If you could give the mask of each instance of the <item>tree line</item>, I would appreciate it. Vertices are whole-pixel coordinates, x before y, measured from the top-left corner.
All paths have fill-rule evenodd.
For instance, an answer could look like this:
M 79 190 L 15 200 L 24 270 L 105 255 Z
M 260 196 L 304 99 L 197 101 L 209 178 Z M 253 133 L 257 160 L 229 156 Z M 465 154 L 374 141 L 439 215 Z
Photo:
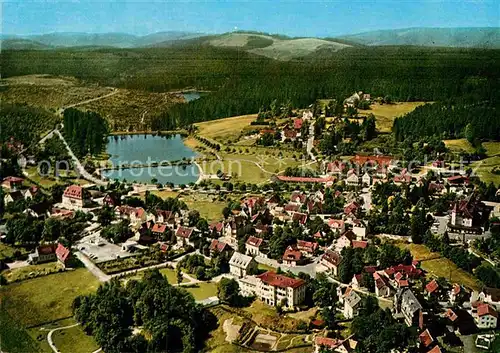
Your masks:
M 101 117 L 98 113 L 89 111 L 82 111 L 72 108 L 64 110 L 64 135 L 76 156 L 83 156 L 89 153 L 95 155 L 103 151 L 106 145 L 106 137 L 109 131 L 107 123 L 105 119 Z
M 497 101 L 477 103 L 475 104 L 465 101 L 457 102 L 449 101 L 429 104 L 418 107 L 413 111 L 400 118 L 396 119 L 393 126 L 393 130 L 397 140 L 401 141 L 410 136 L 432 136 L 437 135 L 444 139 L 466 138 L 472 143 L 477 139 L 487 139 L 498 140 L 500 136 L 499 104 Z

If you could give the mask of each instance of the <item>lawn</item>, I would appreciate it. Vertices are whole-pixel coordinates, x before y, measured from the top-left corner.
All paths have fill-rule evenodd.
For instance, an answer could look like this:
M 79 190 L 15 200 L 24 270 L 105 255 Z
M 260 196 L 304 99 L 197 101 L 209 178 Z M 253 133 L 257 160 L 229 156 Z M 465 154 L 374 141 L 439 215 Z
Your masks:
M 274 329 L 278 329 L 281 331 L 298 331 L 297 327 L 300 321 L 291 317 L 283 316 L 278 315 L 275 309 L 265 304 L 259 300 L 255 300 L 252 305 L 243 309 L 245 311 L 250 314 L 253 320 L 260 326 L 267 328 Z
M 61 353 L 88 353 L 93 352 L 99 348 L 95 341 L 93 337 L 86 334 L 80 326 L 76 326 L 71 328 L 55 331 L 52 336 L 53 341 L 55 345 Z
M 188 285 L 183 285 L 182 288 L 183 288 L 194 296 L 195 300 L 203 300 L 208 298 L 211 297 L 217 296 L 217 286 L 215 283 L 211 282 L 201 282 L 196 284 Z
M 473 170 L 478 174 L 481 180 L 487 183 L 493 182 L 495 185 L 500 186 L 500 174 L 493 173 L 493 168 L 497 166 L 497 170 L 500 169 L 500 142 L 485 142 L 481 145 L 486 149 L 488 158 L 480 161 L 474 162 L 472 165 Z
M 39 352 L 39 348 L 37 342 L 31 338 L 25 329 L 8 314 L 4 307 L 3 302 L 0 306 L 0 341 L 1 345 L 0 347 L 4 352 L 17 353 L 26 353 Z
M 440 254 L 431 252 L 425 245 L 411 244 L 403 244 L 401 243 L 397 245 L 403 248 L 408 248 L 411 252 L 413 257 L 418 260 L 421 260 L 421 268 L 426 271 L 430 275 L 436 277 L 443 277 L 453 283 L 458 283 L 466 287 L 474 289 L 479 289 L 480 287 L 479 283 L 473 275 L 459 268 L 450 260 L 443 257 L 437 258 Z
M 177 279 L 176 272 L 174 269 L 168 268 L 162 268 L 158 271 L 165 276 L 170 284 L 177 284 Z M 124 280 L 140 280 L 143 278 L 144 274 L 147 271 L 139 271 L 135 274 L 130 276 L 125 277 Z M 189 281 L 187 279 L 183 277 L 183 279 L 181 283 L 185 283 Z
M 95 277 L 84 268 L 41 277 L 7 285 L 0 289 L 0 297 L 3 302 L 3 307 L 13 319 L 26 326 L 37 326 L 52 321 L 68 317 L 72 315 L 71 305 L 74 299 L 79 295 L 88 294 L 97 290 L 99 283 Z
M 46 275 L 64 270 L 62 266 L 59 262 L 51 262 L 47 263 L 16 268 L 9 270 L 7 270 L 2 273 L 7 280 L 7 281 L 12 282 L 24 280 L 29 278 L 41 276 Z
M 392 104 L 383 104 L 375 103 L 370 105 L 371 110 L 359 110 L 359 116 L 367 116 L 374 113 L 376 120 L 376 126 L 379 131 L 384 132 L 391 132 L 394 121 L 396 117 L 399 117 L 414 110 L 418 106 L 425 104 L 425 102 L 400 102 Z
M 471 288 L 475 290 L 479 290 L 481 286 L 477 280 L 473 275 L 457 267 L 454 263 L 444 257 L 439 259 L 430 260 L 421 262 L 421 268 L 433 276 L 438 277 L 443 277 L 452 283 L 458 283 L 468 288 Z
M 24 248 L 16 247 L 3 243 L 0 242 L 0 260 L 3 260 L 7 258 L 13 258 L 15 253 L 18 251 L 22 254 L 26 254 L 30 252 Z
M 240 135 L 241 131 L 246 127 L 249 127 L 251 122 L 255 120 L 258 114 L 247 115 L 239 116 L 199 123 L 195 124 L 198 129 L 198 134 L 204 137 L 222 142 L 237 139 Z
M 438 253 L 431 252 L 429 248 L 424 245 L 420 244 L 399 244 L 400 246 L 410 250 L 411 253 L 414 259 L 420 261 L 424 260 L 440 258 L 442 256 Z
M 465 139 L 454 139 L 450 140 L 445 140 L 443 141 L 448 149 L 449 149 L 453 152 L 458 152 L 456 153 L 463 151 L 467 153 L 473 153 L 474 151 L 474 147 Z
M 270 271 L 276 271 L 276 268 L 270 266 L 265 264 L 259 263 L 258 264 L 258 268 L 259 270 Z
M 157 196 L 163 199 L 170 198 L 176 198 L 179 194 L 178 192 L 166 190 L 154 190 L 149 192 L 152 192 L 150 193 Z M 145 192 L 142 192 L 138 195 L 142 198 L 146 197 L 145 196 Z
M 196 201 L 192 199 L 182 199 L 186 204 L 190 210 L 196 210 L 200 212 L 201 217 L 205 218 L 209 221 L 219 220 L 223 217 L 222 212 L 223 208 L 226 207 L 226 203 L 219 201 L 211 201 L 207 200 L 203 201 L 200 200 Z

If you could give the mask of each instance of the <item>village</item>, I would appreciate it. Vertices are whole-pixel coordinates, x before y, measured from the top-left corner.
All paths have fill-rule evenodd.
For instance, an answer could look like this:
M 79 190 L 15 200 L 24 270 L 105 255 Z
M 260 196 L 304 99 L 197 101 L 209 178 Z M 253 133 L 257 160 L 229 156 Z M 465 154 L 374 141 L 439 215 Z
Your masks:
M 321 142 L 314 126 L 326 117 L 312 107 L 272 129 L 264 129 L 249 137 L 271 148 L 276 142 L 303 150 L 304 163 L 286 167 L 284 173 L 272 174 L 267 182 L 252 186 L 251 190 L 233 186 L 234 176 L 230 171 L 218 171 L 219 180 L 205 180 L 187 185 L 138 184 L 116 181 L 103 185 L 92 183 L 68 185 L 47 191 L 29 183 L 25 176 L 9 176 L 3 179 L 4 204 L 11 217 L 0 229 L 0 240 L 6 247 L 20 243 L 32 245 L 33 252 L 2 261 L 3 280 L 12 283 L 85 266 L 102 284 L 115 278 L 126 281 L 150 269 L 161 269 L 173 284 L 194 290 L 196 302 L 208 308 L 221 306 L 240 307 L 242 302 L 258 302 L 271 309 L 279 318 L 304 312 L 311 313 L 294 330 L 300 333 L 300 346 L 318 352 L 355 352 L 359 340 L 363 340 L 360 317 L 368 321 L 373 312 L 388 316 L 388 324 L 404 324 L 408 329 L 391 352 L 408 352 L 402 347 L 412 347 L 422 353 L 469 352 L 476 349 L 489 350 L 494 344 L 500 306 L 500 289 L 487 285 L 487 266 L 498 266 L 498 255 L 492 256 L 487 245 L 500 234 L 500 189 L 489 193 L 479 188 L 472 173 L 437 157 L 424 165 L 406 167 L 392 155 L 367 153 L 330 159 L 317 153 Z M 272 327 L 235 325 L 220 323 L 229 342 L 260 351 L 271 351 L 283 348 Z M 183 200 L 202 195 L 225 205 L 215 217 L 203 217 L 195 202 L 189 208 Z M 359 92 L 342 102 L 347 111 L 365 101 L 370 102 L 370 95 Z M 53 270 L 28 270 L 35 265 L 58 263 Z M 446 268 L 429 268 L 426 264 L 438 259 L 446 262 Z M 36 222 L 38 229 L 28 228 L 27 221 Z M 23 270 L 24 275 L 14 278 L 13 273 Z M 40 232 L 42 239 L 26 232 Z M 215 149 L 209 148 L 208 154 L 217 155 Z M 292 341 L 284 348 L 294 348 Z

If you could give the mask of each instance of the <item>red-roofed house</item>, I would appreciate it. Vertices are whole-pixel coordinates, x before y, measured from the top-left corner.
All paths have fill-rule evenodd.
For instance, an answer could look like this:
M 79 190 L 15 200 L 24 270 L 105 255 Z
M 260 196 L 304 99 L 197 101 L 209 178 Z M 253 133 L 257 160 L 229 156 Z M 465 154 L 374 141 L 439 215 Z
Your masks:
M 483 329 L 493 329 L 497 327 L 498 314 L 496 310 L 490 305 L 486 303 L 477 303 L 477 309 L 476 313 L 472 315 L 478 328 Z
M 227 243 L 220 241 L 216 239 L 213 239 L 209 248 L 211 258 L 212 257 L 217 254 L 223 254 L 229 258 L 230 258 L 233 252 L 233 250 Z
M 347 216 L 352 217 L 355 219 L 357 219 L 358 214 L 361 208 L 361 207 L 357 202 L 353 201 L 352 200 L 344 209 L 344 214 Z
M 436 294 L 438 293 L 439 285 L 435 279 L 434 279 L 425 286 L 425 290 L 426 290 L 428 296 L 432 294 Z
M 90 203 L 90 198 L 87 191 L 82 187 L 78 185 L 69 185 L 65 190 L 62 197 L 62 204 L 66 207 L 72 208 L 77 207 L 82 208 Z
M 377 297 L 389 297 L 392 293 L 392 289 L 387 281 L 384 276 L 380 276 L 376 271 L 373 275 L 374 280 L 375 284 L 375 293 Z
M 334 276 L 337 276 L 338 272 L 338 267 L 341 261 L 341 257 L 340 253 L 330 250 L 326 250 L 324 254 L 322 256 L 320 262 L 320 264 L 324 266 L 334 274 Z
M 315 242 L 306 241 L 302 240 L 298 240 L 297 243 L 297 249 L 301 251 L 304 255 L 313 255 L 317 250 L 319 245 Z
M 247 240 L 245 244 L 245 250 L 247 255 L 256 256 L 260 256 L 262 255 L 261 251 L 263 244 L 263 239 L 254 236 L 250 236 Z
M 337 219 L 329 219 L 328 222 L 328 226 L 334 231 L 338 233 L 343 233 L 345 230 L 345 223 L 343 220 Z
M 301 130 L 301 129 L 303 125 L 303 120 L 300 118 L 296 118 L 298 119 L 294 119 L 294 129 L 297 130 Z
M 57 259 L 65 268 L 70 261 L 71 259 L 71 252 L 69 248 L 67 248 L 60 243 L 59 243 L 55 251 Z
M 355 248 L 360 248 L 364 249 L 368 246 L 368 242 L 366 241 L 364 241 L 352 240 L 352 247 Z
M 181 226 L 176 230 L 175 236 L 176 234 L 178 245 L 182 246 L 185 244 L 193 245 L 192 241 L 191 239 L 194 232 L 194 228 L 193 228 Z
M 446 313 L 445 312 L 445 317 L 447 317 L 450 321 L 454 322 L 458 319 L 458 315 L 451 309 L 448 309 Z
M 437 346 L 435 346 L 429 351 L 426 353 L 442 353 L 442 351 L 439 346 L 435 345 Z
M 294 267 L 295 266 L 300 265 L 303 261 L 302 253 L 298 249 L 291 247 L 293 246 L 288 246 L 284 253 L 283 258 L 283 264 L 286 265 Z
M 289 128 L 290 127 L 285 127 L 282 131 L 282 141 L 286 141 L 284 140 L 289 139 L 292 141 L 294 141 L 297 137 L 298 133 L 294 130 Z
M 212 234 L 217 236 L 221 236 L 223 232 L 224 226 L 224 224 L 225 223 L 216 221 L 209 224 L 209 229 Z
M 305 298 L 305 294 L 306 282 L 301 279 L 296 279 L 281 275 L 271 271 L 269 271 L 255 277 L 258 279 L 255 291 L 255 295 L 266 304 L 273 306 L 280 304 L 284 307 L 292 309 L 303 302 Z
M 430 333 L 428 329 L 424 330 L 419 336 L 419 346 L 424 348 L 428 348 L 434 341 L 434 339 Z
M 168 228 L 166 224 L 156 223 L 152 226 L 151 231 L 155 237 L 159 237 L 163 239 L 166 235 L 168 231 Z
M 4 178 L 2 182 L 2 186 L 10 190 L 11 191 L 15 191 L 19 190 L 22 186 L 24 179 L 22 178 L 17 177 L 13 176 L 9 176 L 5 178 Z
M 292 222 L 298 222 L 298 224 L 303 225 L 305 225 L 307 221 L 308 217 L 308 215 L 304 213 L 295 212 L 292 216 Z
M 115 214 L 118 218 L 131 220 L 130 221 L 131 224 L 140 224 L 146 221 L 147 215 L 145 210 L 141 207 L 133 207 L 126 205 L 122 206 L 119 206 L 115 207 Z

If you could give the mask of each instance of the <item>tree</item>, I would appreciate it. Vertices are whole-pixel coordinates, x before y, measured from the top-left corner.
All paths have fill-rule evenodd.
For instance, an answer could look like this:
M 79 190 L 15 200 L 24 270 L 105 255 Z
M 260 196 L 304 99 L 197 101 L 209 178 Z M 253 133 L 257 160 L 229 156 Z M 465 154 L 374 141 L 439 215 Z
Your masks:
M 233 279 L 222 278 L 217 285 L 217 294 L 219 298 L 222 302 L 226 303 L 232 306 L 237 306 L 241 303 L 239 292 L 239 285 L 237 281 Z
M 181 284 L 183 280 L 183 274 L 181 269 L 180 266 L 177 266 L 176 269 L 176 276 L 177 284 Z
M 104 227 L 110 225 L 113 219 L 114 221 L 115 215 L 114 210 L 110 207 L 106 205 L 105 206 L 101 208 L 98 212 L 98 222 Z
M 464 134 L 469 143 L 473 145 L 475 144 L 475 138 L 476 140 L 474 128 L 472 124 L 470 123 L 466 125 L 464 132 Z

